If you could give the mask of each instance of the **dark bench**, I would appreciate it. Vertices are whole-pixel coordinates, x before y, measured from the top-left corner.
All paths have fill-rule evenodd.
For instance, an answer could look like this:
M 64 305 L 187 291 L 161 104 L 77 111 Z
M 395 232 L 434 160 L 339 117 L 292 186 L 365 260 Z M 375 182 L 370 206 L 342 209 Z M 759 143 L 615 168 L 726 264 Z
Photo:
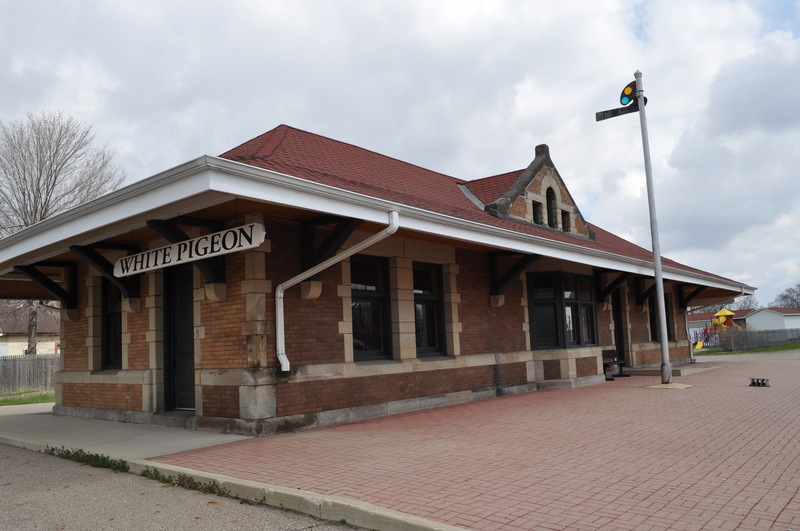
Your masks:
M 623 374 L 623 368 L 625 365 L 625 361 L 620 359 L 619 358 L 616 350 L 611 349 L 602 351 L 604 373 L 607 381 L 613 381 L 617 377 L 627 377 L 631 375 Z M 608 374 L 615 365 L 618 369 L 616 374 Z

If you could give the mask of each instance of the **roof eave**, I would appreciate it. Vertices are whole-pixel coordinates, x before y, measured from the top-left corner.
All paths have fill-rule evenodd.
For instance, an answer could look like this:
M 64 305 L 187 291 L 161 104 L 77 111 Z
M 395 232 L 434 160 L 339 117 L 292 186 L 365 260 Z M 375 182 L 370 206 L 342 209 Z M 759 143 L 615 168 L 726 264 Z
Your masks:
M 315 206 L 315 202 L 309 202 L 307 196 L 309 192 L 315 193 L 318 200 L 334 199 L 345 203 L 345 208 L 333 213 L 346 214 L 377 223 L 385 223 L 387 210 L 396 210 L 401 214 L 400 227 L 409 230 L 442 236 L 461 241 L 476 243 L 500 249 L 542 255 L 604 268 L 645 275 L 654 275 L 652 262 L 628 257 L 514 231 L 439 213 L 301 179 L 284 174 L 251 166 L 243 163 L 209 157 L 210 163 L 229 174 L 237 174 L 251 178 L 257 176 L 267 178 L 272 182 L 279 181 L 284 185 L 304 193 L 303 201 L 296 206 L 310 208 Z M 689 284 L 698 284 L 745 294 L 753 294 L 756 288 L 733 281 L 704 275 L 698 273 L 665 266 L 663 270 L 666 279 Z M 224 191 L 233 194 L 240 191 L 234 186 L 227 186 Z M 353 211 L 354 206 L 358 207 L 358 211 Z
M 44 260 L 67 250 L 70 245 L 91 243 L 144 226 L 145 220 L 169 213 L 169 217 L 180 214 L 174 209 L 183 205 L 194 210 L 236 197 L 242 197 L 325 213 L 343 215 L 385 225 L 387 211 L 396 210 L 400 215 L 400 228 L 505 250 L 542 255 L 601 268 L 652 276 L 654 267 L 650 262 L 501 228 L 342 189 L 219 157 L 203 156 L 155 176 L 143 180 L 30 227 L 0 241 L 0 274 L 8 273 L 13 265 Z M 664 279 L 722 289 L 744 295 L 753 294 L 756 289 L 737 282 L 664 266 Z

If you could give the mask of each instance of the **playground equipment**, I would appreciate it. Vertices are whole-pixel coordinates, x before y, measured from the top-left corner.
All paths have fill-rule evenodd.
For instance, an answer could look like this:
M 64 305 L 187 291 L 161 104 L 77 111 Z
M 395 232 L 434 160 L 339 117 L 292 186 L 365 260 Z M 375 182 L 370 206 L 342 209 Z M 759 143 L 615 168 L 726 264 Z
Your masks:
M 733 311 L 723 308 L 715 314 L 711 321 L 711 325 L 705 326 L 700 335 L 701 338 L 695 344 L 695 349 L 702 349 L 710 334 L 722 332 L 731 329 L 736 329 L 740 331 L 741 327 L 733 322 L 733 318 L 736 315 Z

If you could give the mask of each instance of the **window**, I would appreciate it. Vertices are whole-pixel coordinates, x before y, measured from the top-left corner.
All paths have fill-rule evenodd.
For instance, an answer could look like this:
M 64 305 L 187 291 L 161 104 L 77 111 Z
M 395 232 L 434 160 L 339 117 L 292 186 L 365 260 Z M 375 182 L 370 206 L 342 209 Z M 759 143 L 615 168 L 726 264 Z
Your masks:
M 351 294 L 354 361 L 361 361 L 391 358 L 391 342 L 389 312 L 388 265 L 385 259 L 363 256 L 355 256 L 350 259 L 351 281 Z
M 555 192 L 552 188 L 548 188 L 546 194 L 547 208 L 548 226 L 551 228 L 557 228 L 557 205 Z
M 542 226 L 543 222 L 543 208 L 541 203 L 536 201 L 532 201 L 532 208 L 533 222 Z
M 530 329 L 532 349 L 552 348 L 565 348 L 575 346 L 596 344 L 596 324 L 594 294 L 590 277 L 552 272 L 550 273 L 533 273 L 528 275 L 529 304 L 531 320 Z
M 571 228 L 570 221 L 570 214 L 569 212 L 565 210 L 561 212 L 562 230 L 565 232 L 570 232 Z
M 445 354 L 444 335 L 444 306 L 442 288 L 442 273 L 440 265 L 413 262 L 413 285 L 415 312 L 415 328 L 417 353 L 418 357 L 434 355 L 441 355 Z
M 101 349 L 102 369 L 122 369 L 122 316 L 121 293 L 118 288 L 103 277 L 101 285 Z

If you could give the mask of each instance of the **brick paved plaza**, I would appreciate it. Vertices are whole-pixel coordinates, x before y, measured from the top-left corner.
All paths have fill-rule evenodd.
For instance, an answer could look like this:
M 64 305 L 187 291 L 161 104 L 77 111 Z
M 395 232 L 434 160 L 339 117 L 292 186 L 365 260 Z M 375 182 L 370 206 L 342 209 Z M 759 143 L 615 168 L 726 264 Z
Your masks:
M 158 458 L 159 462 L 320 493 L 348 497 L 460 527 L 479 530 L 592 529 L 800 529 L 800 350 L 777 354 L 706 357 L 672 382 L 689 385 L 686 389 L 648 389 L 660 382 L 660 376 L 635 376 L 584 388 L 537 392 L 311 430 L 247 440 Z M 749 377 L 768 377 L 771 387 L 749 387 Z

